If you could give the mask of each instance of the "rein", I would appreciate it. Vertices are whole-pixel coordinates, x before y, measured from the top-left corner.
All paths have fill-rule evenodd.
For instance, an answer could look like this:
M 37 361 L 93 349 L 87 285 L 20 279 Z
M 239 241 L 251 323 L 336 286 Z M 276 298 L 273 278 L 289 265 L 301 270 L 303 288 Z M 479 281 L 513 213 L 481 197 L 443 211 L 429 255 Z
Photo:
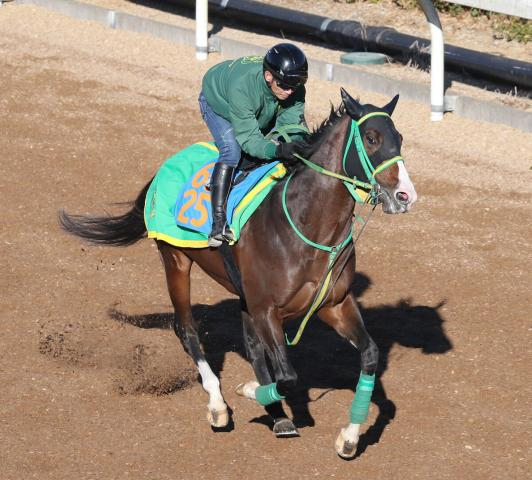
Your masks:
M 355 238 L 356 223 L 353 223 L 346 238 L 342 243 L 331 247 L 315 243 L 306 237 L 298 230 L 290 216 L 287 207 L 285 198 L 287 185 L 290 178 L 286 182 L 283 192 L 283 209 L 288 220 L 291 226 L 298 236 L 307 244 L 321 250 L 329 252 L 327 271 L 324 276 L 309 309 L 301 322 L 297 332 L 291 341 L 285 332 L 285 339 L 288 346 L 293 346 L 298 343 L 309 320 L 322 303 L 336 283 L 349 259 L 356 243 L 362 234 L 377 204 L 376 202 L 365 219 L 358 215 L 354 215 L 356 220 L 362 222 L 362 227 Z M 347 252 L 334 280 L 331 283 L 332 273 L 337 261 L 344 252 Z
M 286 200 L 286 193 L 293 174 L 286 180 L 282 195 L 282 204 L 285 215 L 290 225 L 299 238 L 312 247 L 329 253 L 327 271 L 324 276 L 308 311 L 302 321 L 294 338 L 290 341 L 285 333 L 286 344 L 291 347 L 298 343 L 309 320 L 335 285 L 350 257 L 351 252 L 364 230 L 372 214 L 378 203 L 379 191 L 379 186 L 374 176 L 404 159 L 399 155 L 383 162 L 374 168 L 364 147 L 359 126 L 369 118 L 377 116 L 390 116 L 384 112 L 373 112 L 361 117 L 358 121 L 352 120 L 348 141 L 344 152 L 342 164 L 344 172 L 346 172 L 345 163 L 350 146 L 354 140 L 358 156 L 369 183 L 330 171 L 306 159 L 298 154 L 293 155 L 314 171 L 337 179 L 342 181 L 355 201 L 354 217 L 355 221 L 352 225 L 347 236 L 340 244 L 332 246 L 321 245 L 307 238 L 296 226 L 289 213 Z M 331 283 L 332 272 L 337 260 L 344 251 L 347 245 L 349 246 L 346 256 L 333 282 Z M 372 204 L 373 207 L 365 219 L 355 213 L 357 203 L 362 204 L 362 208 L 367 204 Z M 362 227 L 354 239 L 353 234 L 356 229 L 356 222 L 362 222 Z M 289 136 L 279 128 L 279 133 L 289 142 Z M 295 125 L 289 125 L 287 129 L 294 130 Z

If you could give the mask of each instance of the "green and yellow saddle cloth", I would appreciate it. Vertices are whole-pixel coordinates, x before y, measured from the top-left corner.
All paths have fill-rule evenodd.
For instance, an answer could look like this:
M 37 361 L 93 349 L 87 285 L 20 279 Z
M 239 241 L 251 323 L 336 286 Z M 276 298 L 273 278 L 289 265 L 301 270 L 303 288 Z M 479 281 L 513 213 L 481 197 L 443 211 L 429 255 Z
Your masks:
M 212 223 L 211 194 L 207 189 L 214 166 L 218 159 L 219 153 L 213 142 L 200 142 L 187 147 L 166 160 L 159 170 L 151 184 L 147 193 L 144 211 L 144 216 L 149 238 L 159 239 L 176 246 L 195 248 L 203 248 L 208 246 L 208 237 Z M 261 166 L 248 173 L 243 181 L 239 181 L 240 171 L 235 178 L 235 185 L 232 189 L 227 204 L 227 213 L 228 223 L 236 239 L 240 238 L 240 233 L 246 222 L 275 185 L 277 180 L 285 176 L 286 170 L 282 163 L 272 162 Z

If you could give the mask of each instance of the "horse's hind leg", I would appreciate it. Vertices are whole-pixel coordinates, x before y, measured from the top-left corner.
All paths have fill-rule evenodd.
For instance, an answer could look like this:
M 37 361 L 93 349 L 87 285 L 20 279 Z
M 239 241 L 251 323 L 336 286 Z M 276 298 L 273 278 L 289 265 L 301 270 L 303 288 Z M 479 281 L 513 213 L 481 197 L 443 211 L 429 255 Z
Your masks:
M 157 243 L 165 269 L 169 293 L 175 310 L 174 329 L 185 350 L 193 358 L 201 377 L 202 385 L 209 395 L 207 418 L 213 427 L 221 428 L 227 426 L 229 419 L 228 409 L 221 393 L 219 379 L 212 371 L 202 351 L 197 332 L 197 323 L 193 317 L 190 302 L 190 273 L 192 262 L 182 251 L 162 242 Z
M 354 458 L 359 437 L 360 426 L 367 419 L 371 397 L 373 390 L 378 361 L 378 348 L 366 330 L 354 296 L 350 294 L 340 303 L 334 306 L 322 308 L 318 313 L 321 319 L 331 326 L 359 350 L 361 357 L 361 372 L 354 399 L 351 408 L 349 425 L 342 429 L 336 440 L 336 451 L 342 458 Z
M 242 311 L 244 342 L 248 359 L 253 367 L 258 382 L 248 382 L 237 387 L 237 393 L 248 398 L 255 399 L 255 393 L 256 389 L 259 385 L 269 385 L 273 381 L 266 361 L 264 344 L 260 341 L 253 325 L 253 321 L 247 311 Z M 292 421 L 288 418 L 284 410 L 281 402 L 275 402 L 265 406 L 267 412 L 274 420 L 273 430 L 277 437 L 299 436 L 295 426 Z

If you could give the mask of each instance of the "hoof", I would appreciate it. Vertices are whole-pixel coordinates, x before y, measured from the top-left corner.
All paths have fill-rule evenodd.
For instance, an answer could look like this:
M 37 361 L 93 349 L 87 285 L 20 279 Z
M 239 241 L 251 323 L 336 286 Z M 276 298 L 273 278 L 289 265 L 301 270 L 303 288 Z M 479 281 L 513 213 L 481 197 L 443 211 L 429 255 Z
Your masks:
M 223 428 L 227 426 L 229 422 L 229 415 L 227 409 L 218 411 L 214 410 L 208 410 L 207 414 L 207 418 L 211 426 L 217 428 Z
M 335 444 L 335 448 L 337 453 L 341 458 L 346 459 L 351 459 L 355 456 L 357 447 L 357 443 L 351 442 L 345 439 L 341 431 L 336 440 Z
M 235 390 L 238 395 L 250 399 L 254 400 L 255 398 L 255 391 L 258 386 L 259 386 L 258 382 L 254 381 L 249 381 L 251 382 L 243 383 L 238 385 Z
M 274 432 L 277 438 L 287 438 L 298 437 L 300 436 L 298 431 L 294 424 L 290 419 L 286 418 L 282 418 L 275 421 L 273 428 L 273 432 Z

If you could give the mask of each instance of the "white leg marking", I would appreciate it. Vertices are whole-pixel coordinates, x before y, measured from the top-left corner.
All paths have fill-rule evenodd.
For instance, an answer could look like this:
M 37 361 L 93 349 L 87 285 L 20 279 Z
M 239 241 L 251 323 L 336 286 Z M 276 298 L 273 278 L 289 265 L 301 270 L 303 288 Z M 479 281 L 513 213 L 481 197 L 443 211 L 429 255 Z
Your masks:
M 351 423 L 345 428 L 341 429 L 340 433 L 337 438 L 335 443 L 336 453 L 343 458 L 353 458 L 356 453 L 356 449 L 358 442 L 359 438 L 360 424 L 355 424 Z
M 220 390 L 220 384 L 219 380 L 213 372 L 207 362 L 201 359 L 198 363 L 198 369 L 202 379 L 202 385 L 209 395 L 209 401 L 208 408 L 212 411 L 223 411 L 227 409 L 226 405 Z
M 259 384 L 257 381 L 251 381 L 244 384 L 241 384 L 237 386 L 236 390 L 237 394 L 249 399 L 254 400 L 256 399 L 255 392 Z
M 356 424 L 350 423 L 346 428 L 342 429 L 342 436 L 348 441 L 356 444 L 358 443 L 360 428 L 360 424 Z

